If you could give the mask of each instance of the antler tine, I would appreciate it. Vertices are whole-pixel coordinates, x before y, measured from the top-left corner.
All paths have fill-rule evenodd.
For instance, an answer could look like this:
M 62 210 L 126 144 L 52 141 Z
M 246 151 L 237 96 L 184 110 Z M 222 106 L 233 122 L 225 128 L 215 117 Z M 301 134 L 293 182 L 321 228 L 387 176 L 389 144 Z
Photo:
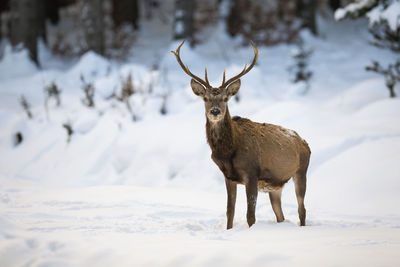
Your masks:
M 210 86 L 209 81 L 207 75 L 207 69 L 205 66 L 205 79 L 206 83 Z
M 225 82 L 226 74 L 225 76 L 226 72 L 226 69 L 224 69 L 223 76 L 222 84 L 226 83 Z
M 258 49 L 254 43 L 252 42 L 254 41 L 250 41 L 254 51 L 254 58 L 248 68 L 246 64 L 243 70 L 238 74 L 227 81 L 225 83 L 225 70 L 224 72 L 224 76 L 221 88 L 224 88 L 231 83 L 237 80 L 241 77 L 249 72 L 254 66 L 257 60 L 258 56 Z
M 198 82 L 205 86 L 206 88 L 210 88 L 211 87 L 208 81 L 207 74 L 206 72 L 206 81 L 205 81 L 194 74 L 190 71 L 187 65 L 185 66 L 181 60 L 180 57 L 180 49 L 184 43 L 186 41 L 182 41 L 182 43 L 177 47 L 176 51 L 171 51 L 175 56 L 178 62 L 181 67 L 185 72 L 187 74 Z

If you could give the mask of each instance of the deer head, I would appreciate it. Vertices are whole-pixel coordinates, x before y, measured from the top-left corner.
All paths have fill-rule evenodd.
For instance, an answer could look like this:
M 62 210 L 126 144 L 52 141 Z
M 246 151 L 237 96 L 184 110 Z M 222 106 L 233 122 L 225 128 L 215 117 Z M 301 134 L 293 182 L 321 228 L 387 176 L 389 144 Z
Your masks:
M 227 103 L 231 97 L 237 94 L 241 84 L 240 78 L 251 70 L 255 65 L 258 55 L 258 49 L 252 41 L 251 44 L 254 50 L 254 57 L 251 64 L 247 67 L 247 63 L 244 68 L 240 73 L 226 81 L 225 76 L 225 71 L 224 69 L 222 84 L 218 87 L 212 87 L 208 80 L 206 67 L 205 69 L 205 80 L 202 79 L 195 75 L 189 70 L 188 66 L 183 64 L 180 57 L 180 49 L 184 43 L 184 40 L 175 51 L 171 51 L 176 57 L 177 60 L 182 69 L 192 78 L 191 82 L 191 86 L 194 94 L 201 97 L 204 100 L 206 113 L 207 118 L 212 122 L 216 122 L 224 118 L 227 108 Z

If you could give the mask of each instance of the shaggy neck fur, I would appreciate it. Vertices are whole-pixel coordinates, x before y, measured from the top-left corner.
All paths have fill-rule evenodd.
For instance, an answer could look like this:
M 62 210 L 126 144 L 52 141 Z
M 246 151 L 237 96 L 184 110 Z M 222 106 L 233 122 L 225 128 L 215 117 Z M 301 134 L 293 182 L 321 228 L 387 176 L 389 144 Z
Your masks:
M 234 141 L 234 136 L 232 120 L 229 111 L 227 107 L 225 115 L 223 119 L 217 122 L 212 122 L 207 118 L 206 126 L 207 140 L 214 154 L 219 157 L 225 158 L 229 158 L 233 155 Z

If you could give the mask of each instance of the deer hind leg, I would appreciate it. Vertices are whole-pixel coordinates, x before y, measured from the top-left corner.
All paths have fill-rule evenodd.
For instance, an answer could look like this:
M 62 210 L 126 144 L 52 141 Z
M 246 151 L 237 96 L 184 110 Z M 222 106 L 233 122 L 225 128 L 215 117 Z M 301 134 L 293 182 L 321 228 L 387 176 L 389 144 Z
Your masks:
M 295 175 L 293 179 L 294 181 L 295 189 L 298 205 L 298 211 L 300 222 L 300 226 L 305 226 L 306 214 L 306 210 L 304 205 L 304 201 L 306 190 L 306 180 L 307 182 L 306 175 L 306 171 L 302 171 L 304 172 L 299 172 Z
M 227 218 L 227 229 L 231 229 L 233 226 L 233 222 L 235 211 L 235 207 L 237 191 L 237 185 L 233 182 L 226 178 L 225 179 L 226 186 L 227 192 L 227 210 L 226 214 Z
M 254 224 L 256 220 L 255 215 L 256 204 L 258 195 L 258 184 L 257 179 L 249 179 L 249 180 L 246 184 L 247 207 L 247 221 L 250 228 L 253 224 Z
M 273 191 L 269 192 L 269 196 L 272 208 L 276 216 L 277 222 L 283 222 L 285 218 L 284 217 L 281 206 L 281 197 L 282 189 L 281 189 L 277 191 Z

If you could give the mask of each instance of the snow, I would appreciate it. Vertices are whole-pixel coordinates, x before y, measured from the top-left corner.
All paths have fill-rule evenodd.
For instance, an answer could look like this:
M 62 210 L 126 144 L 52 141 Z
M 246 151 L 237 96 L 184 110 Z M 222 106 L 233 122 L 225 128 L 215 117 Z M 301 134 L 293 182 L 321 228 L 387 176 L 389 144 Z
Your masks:
M 105 76 L 109 68 L 109 62 L 104 58 L 91 51 L 89 51 L 81 57 L 79 61 L 69 72 L 68 78 L 72 79 L 77 80 L 79 79 L 81 75 L 92 78 L 98 76 Z
M 336 20 L 340 20 L 344 19 L 348 14 L 359 12 L 358 11 L 363 9 L 367 9 L 375 5 L 377 1 L 375 0 L 359 0 L 357 1 L 349 4 L 343 8 L 340 8 L 336 10 L 334 15 Z
M 174 31 L 176 35 L 181 35 L 183 34 L 185 30 L 184 25 L 182 21 L 177 21 L 175 24 L 175 29 Z
M 50 58 L 39 71 L 27 58 L 26 51 L 12 52 L 8 47 L 0 64 L 0 211 L 0 266 L 233 266 L 397 266 L 400 246 L 400 181 L 400 99 L 390 99 L 382 77 L 363 71 L 373 58 L 388 63 L 394 55 L 368 44 L 368 32 L 361 22 L 342 22 L 320 21 L 321 39 L 304 33 L 305 42 L 314 52 L 310 60 L 310 68 L 314 72 L 309 91 L 305 93 L 293 86 L 287 68 L 293 63 L 290 54 L 293 46 L 260 47 L 259 63 L 242 80 L 239 102 L 230 100 L 230 113 L 261 122 L 274 123 L 295 131 L 310 144 L 312 152 L 306 195 L 307 227 L 298 227 L 297 203 L 292 181 L 283 190 L 282 201 L 286 222 L 277 224 L 266 194 L 259 193 L 256 215 L 257 223 L 249 229 L 246 220 L 246 204 L 244 188 L 239 186 L 234 228 L 225 231 L 226 193 L 222 175 L 210 158 L 210 150 L 206 142 L 204 104 L 192 92 L 189 85 L 190 78 L 183 73 L 170 51 L 177 47 L 178 42 L 165 42 L 171 32 L 162 32 L 156 23 L 143 24 L 138 40 L 139 52 L 133 52 L 127 63 L 112 62 L 89 51 L 68 69 L 54 67 L 62 65 L 59 58 Z M 211 84 L 219 85 L 224 67 L 228 77 L 241 70 L 252 57 L 252 48 L 239 46 L 242 40 L 232 39 L 221 33 L 224 27 L 217 26 L 208 40 L 192 50 L 185 44 L 181 51 L 182 60 L 195 73 L 202 75 L 206 64 Z M 124 104 L 114 99 L 106 99 L 130 73 L 138 92 L 129 100 L 139 120 L 134 121 Z M 44 109 L 43 86 L 55 80 L 62 90 L 60 108 L 50 102 L 48 117 Z M 82 104 L 81 74 L 96 87 L 95 108 L 88 108 Z M 32 106 L 33 119 L 29 120 L 17 102 L 22 93 Z M 168 92 L 166 116 L 160 114 L 162 99 L 159 94 Z M 61 125 L 67 122 L 71 124 L 74 132 L 68 144 L 66 131 Z M 13 137 L 16 132 L 22 133 L 24 142 L 14 147 Z M 149 70 L 158 57 L 158 70 Z M 165 43 L 152 42 L 153 35 Z
M 29 59 L 27 50 L 21 50 L 12 52 L 12 47 L 8 44 L 6 44 L 4 53 L 4 57 L 2 59 L 2 64 L 0 64 L 0 79 L 5 80 L 3 79 L 8 79 L 16 77 L 23 75 L 31 74 L 37 71 L 35 64 L 31 61 Z M 12 68 L 9 67 L 12 66 Z
M 400 1 L 393 1 L 382 13 L 381 18 L 387 21 L 389 26 L 392 31 L 396 31 L 400 26 Z
M 370 22 L 370 26 L 371 26 L 382 21 L 383 20 L 387 22 L 389 26 L 390 29 L 395 32 L 399 28 L 400 24 L 400 1 L 393 0 L 387 7 L 384 8 L 381 4 L 373 9 L 367 13 L 367 16 Z
M 390 29 L 395 33 L 400 26 L 400 0 L 392 0 L 385 2 L 381 2 L 374 0 L 360 0 L 356 2 L 349 4 L 343 8 L 340 8 L 336 10 L 334 15 L 336 20 L 341 20 L 347 17 L 347 16 L 351 17 L 355 16 L 356 18 L 360 12 L 364 9 L 371 9 L 366 15 L 369 20 L 370 27 L 371 26 L 382 21 L 386 21 L 388 24 Z

